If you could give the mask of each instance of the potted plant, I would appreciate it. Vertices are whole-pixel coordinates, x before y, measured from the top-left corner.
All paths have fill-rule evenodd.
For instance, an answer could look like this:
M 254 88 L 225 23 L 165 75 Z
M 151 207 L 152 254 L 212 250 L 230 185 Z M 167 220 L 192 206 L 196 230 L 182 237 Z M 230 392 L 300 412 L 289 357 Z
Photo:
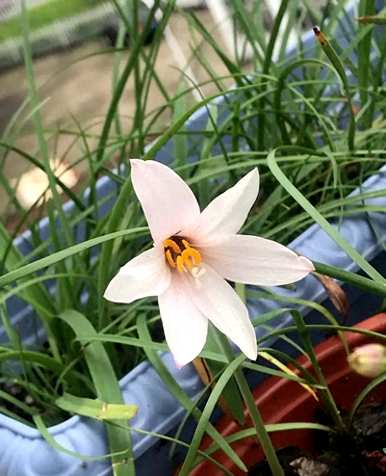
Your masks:
M 358 474 L 374 467 L 381 474 L 383 465 L 382 454 L 375 449 L 385 429 L 382 425 L 381 409 L 385 398 L 385 375 L 378 371 L 379 377 L 373 382 L 367 377 L 361 376 L 352 369 L 347 360 L 347 351 L 339 337 L 334 336 L 317 345 L 314 352 L 334 402 L 344 422 L 344 428 L 337 428 L 323 405 L 323 401 L 317 398 L 315 393 L 304 388 L 296 382 L 276 377 L 269 378 L 256 387 L 253 394 L 255 401 L 266 423 L 272 432 L 272 440 L 289 474 L 302 474 L 301 464 L 304 472 L 313 465 L 326 474 L 334 467 L 343 474 L 348 471 L 354 471 Z M 223 436 L 234 442 L 233 447 L 248 467 L 251 474 L 267 474 L 262 461 L 265 457 L 255 438 L 245 435 L 249 432 L 244 429 L 251 426 L 250 420 L 244 428 L 225 415 L 218 422 L 218 427 Z M 384 343 L 385 323 L 385 314 L 381 313 L 363 321 L 345 334 L 346 342 L 350 349 L 362 346 L 377 339 Z M 243 474 L 225 455 L 215 451 L 211 441 L 207 438 L 202 447 L 233 474 Z M 195 468 L 190 474 L 197 476 L 204 474 L 219 475 L 224 473 L 210 461 L 206 461 Z M 306 371 L 313 371 L 313 364 L 307 355 L 298 358 L 298 364 Z M 329 432 L 329 436 L 320 437 L 322 432 Z
M 193 367 L 177 369 L 169 353 L 162 354 L 161 366 L 153 350 L 166 350 L 166 346 L 157 340 L 149 345 L 144 337 L 136 341 L 134 335 L 125 336 L 125 327 L 119 327 L 120 318 L 127 324 L 132 317 L 121 308 L 108 308 L 108 316 L 112 321 L 98 322 L 99 317 L 103 321 L 107 304 L 102 304 L 101 295 L 107 282 L 120 265 L 143 247 L 144 229 L 133 228 L 132 236 L 126 230 L 129 226 L 144 224 L 126 178 L 127 169 L 123 163 L 115 172 L 109 172 L 111 180 L 104 178 L 85 195 L 86 203 L 91 204 L 88 210 L 74 195 L 74 203 L 65 206 L 64 212 L 57 208 L 61 226 L 70 221 L 70 244 L 61 242 L 66 236 L 54 236 L 56 216 L 51 216 L 50 221 L 40 224 L 38 236 L 35 229 L 23 235 L 16 242 L 23 254 L 41 259 L 17 270 L 23 260 L 17 249 L 9 247 L 9 239 L 3 234 L 8 260 L 6 264 L 9 272 L 3 278 L 2 284 L 14 282 L 13 279 L 27 277 L 26 288 L 35 284 L 35 280 L 53 279 L 57 273 L 67 279 L 67 287 L 49 285 L 48 292 L 56 292 L 61 303 L 73 302 L 68 294 L 73 273 L 61 268 L 64 258 L 69 261 L 81 253 L 86 258 L 89 274 L 98 273 L 98 295 L 85 278 L 76 288 L 76 314 L 63 314 L 63 323 L 57 326 L 69 342 L 65 352 L 75 358 L 72 346 L 81 340 L 87 349 L 90 343 L 86 338 L 104 341 L 107 346 L 116 339 L 118 345 L 134 344 L 144 348 L 159 372 L 162 379 L 148 362 L 139 363 L 120 383 L 124 401 L 140 406 L 137 417 L 129 422 L 138 431 L 132 434 L 134 455 L 138 457 L 154 443 L 155 434 L 167 432 L 181 420 L 184 410 L 191 408 L 191 398 L 196 398 L 202 388 Z M 235 181 L 234 172 L 238 176 L 253 165 L 267 165 L 266 155 L 260 160 L 260 152 L 250 147 L 245 150 L 245 134 L 237 132 L 238 109 L 229 113 L 230 104 L 227 94 L 221 91 L 216 95 L 227 99 L 207 109 L 208 99 L 177 118 L 172 125 L 145 153 L 147 159 L 155 158 L 170 163 L 174 148 L 179 147 L 177 170 L 190 181 L 197 190 L 203 205 L 230 180 Z M 71 471 L 75 474 L 85 474 L 108 470 L 109 462 L 103 456 L 108 452 L 102 423 L 75 416 L 47 430 L 39 419 L 39 431 L 6 417 L 2 418 L 2 431 L 4 439 L 11 435 L 17 443 L 4 449 L 5 470 L 22 475 L 26 467 L 33 468 L 36 474 L 46 471 L 56 472 Z M 354 243 L 367 260 L 379 255 L 382 248 L 374 231 L 384 234 L 383 217 L 379 212 L 384 208 L 384 174 L 374 168 L 364 173 L 372 176 L 362 184 L 349 175 L 345 190 L 353 190 L 359 182 L 362 187 L 342 203 L 332 192 L 326 207 L 327 217 L 340 216 L 341 206 L 354 206 L 339 223 L 339 233 L 360 238 Z M 31 309 L 14 297 L 17 293 L 32 304 L 40 313 L 42 306 L 25 293 L 23 286 L 14 290 L 8 288 L 8 294 L 11 320 L 18 333 L 12 335 L 12 326 L 3 326 L 4 340 L 14 337 L 14 346 L 20 337 L 26 346 L 46 342 L 47 335 L 41 325 L 32 316 Z M 347 269 L 353 269 L 359 264 L 347 258 L 344 251 L 326 236 L 320 221 L 292 242 L 290 248 L 312 259 Z M 330 156 L 321 156 L 315 148 L 310 151 L 303 144 L 293 157 L 288 151 L 284 159 L 302 167 L 285 169 L 298 176 L 297 185 L 322 165 L 327 178 L 329 173 L 325 165 Z M 295 291 L 281 290 L 274 293 L 284 298 L 323 301 L 326 296 L 322 286 L 311 277 L 299 285 Z M 118 87 L 96 151 L 91 157 L 99 167 L 117 147 L 107 141 L 109 129 L 122 88 Z M 242 99 L 240 105 L 249 105 L 262 86 L 244 76 L 237 86 Z M 287 190 L 283 181 L 283 186 L 275 186 L 273 194 L 262 215 L 266 220 L 272 215 L 271 202 L 292 202 L 292 192 Z M 281 239 L 286 242 L 297 235 L 297 225 L 304 229 L 311 219 L 297 208 L 292 218 L 293 228 L 289 227 Z M 250 308 L 257 317 L 275 310 L 275 302 L 270 297 L 257 301 L 251 293 Z M 301 143 L 302 128 L 295 127 L 291 118 L 293 103 L 289 100 L 291 106 L 281 118 L 292 131 L 280 131 L 285 135 L 294 133 Z M 86 312 L 100 335 L 92 335 L 92 329 L 84 336 L 75 325 L 87 322 L 79 316 L 79 311 Z M 37 274 L 30 280 L 28 272 L 38 272 L 52 265 L 58 266 L 56 273 L 48 273 L 43 279 Z M 193 138 L 183 146 L 177 133 L 184 125 Z M 246 118 L 245 126 L 251 127 L 250 136 L 254 136 L 257 119 L 261 119 L 255 114 L 252 119 Z M 288 314 L 278 311 L 275 325 L 284 326 L 288 323 Z M 44 237 L 56 252 L 44 257 L 38 254 L 45 248 Z M 264 176 L 266 194 L 274 180 L 266 168 Z M 142 309 L 149 318 L 156 312 L 154 307 L 145 305 Z M 123 335 L 114 336 L 107 332 L 111 323 Z M 282 234 L 279 215 L 272 236 Z M 354 159 L 362 163 L 362 157 L 353 156 L 342 165 L 345 170 Z M 102 245 L 101 254 L 97 255 L 87 251 L 97 245 Z M 203 137 L 208 139 L 197 158 L 197 144 L 202 145 Z M 234 141 L 229 150 L 228 141 L 230 125 Z M 3 353 L 3 360 L 16 359 L 17 355 Z M 280 77 L 282 93 L 286 76 L 284 72 Z M 144 456 L 138 463 L 140 467 L 150 457 Z M 76 259 L 70 263 L 70 269 L 76 270 Z M 264 226 L 265 234 L 271 227 L 268 220 Z M 134 46 L 133 55 L 139 51 L 140 42 Z M 213 115 L 218 117 L 217 129 L 213 124 Z M 35 286 L 35 299 L 42 290 Z M 126 70 L 121 79 L 121 87 L 125 82 Z M 364 137 L 358 140 L 359 145 L 368 140 Z M 37 250 L 33 248 L 33 240 L 39 243 Z M 134 322 L 134 334 L 140 325 Z M 340 112 L 344 116 L 347 111 L 344 106 Z M 72 331 L 67 326 L 68 322 L 73 322 Z M 186 120 L 190 115 L 193 119 L 186 125 Z M 102 356 L 102 348 L 98 347 L 97 353 Z M 89 367 L 84 373 L 93 374 Z M 380 160 L 376 152 L 373 160 Z M 196 23 L 197 31 L 201 31 L 200 25 Z M 341 157 L 342 151 L 332 157 Z M 235 72 L 235 78 L 240 79 L 240 75 Z M 318 129 L 313 123 L 313 133 Z M 253 229 L 252 222 L 246 225 Z M 63 375 L 68 375 L 62 366 Z M 111 239 L 116 240 L 113 248 Z M 275 100 L 281 100 L 277 93 Z M 222 158 L 218 153 L 220 147 Z

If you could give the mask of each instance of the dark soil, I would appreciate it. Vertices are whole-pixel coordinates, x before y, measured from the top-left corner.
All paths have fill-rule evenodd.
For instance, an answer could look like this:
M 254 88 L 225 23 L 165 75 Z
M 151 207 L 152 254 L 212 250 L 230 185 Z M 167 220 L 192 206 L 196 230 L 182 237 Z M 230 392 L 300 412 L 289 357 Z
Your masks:
M 42 391 L 41 393 L 37 392 L 22 380 L 12 379 L 6 380 L 0 379 L 0 412 L 10 417 L 27 425 L 34 426 L 33 416 L 38 414 L 43 417 L 46 425 L 51 426 L 61 422 L 69 417 L 66 413 L 55 406 L 50 400 L 50 393 Z
M 293 447 L 284 448 L 278 451 L 278 455 L 286 476 L 386 476 L 386 405 L 377 403 L 361 407 L 357 412 L 347 433 L 332 433 L 327 436 L 320 438 L 320 432 L 315 440 L 315 452 L 310 454 L 299 448 Z M 251 469 L 248 474 L 252 476 L 272 476 L 266 460 Z

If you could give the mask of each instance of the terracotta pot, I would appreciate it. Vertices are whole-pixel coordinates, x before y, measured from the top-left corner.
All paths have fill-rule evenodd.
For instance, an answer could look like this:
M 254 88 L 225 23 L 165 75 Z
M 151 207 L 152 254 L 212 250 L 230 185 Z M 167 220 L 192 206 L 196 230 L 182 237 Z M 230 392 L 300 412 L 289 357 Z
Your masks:
M 303 387 L 296 383 L 288 380 L 275 377 L 267 379 L 255 389 L 254 393 L 255 402 L 261 413 L 265 423 L 302 422 L 312 422 L 318 405 L 317 401 Z M 347 363 L 345 352 L 340 341 L 337 337 L 332 337 L 315 347 L 318 360 L 337 404 L 343 410 L 349 410 L 359 392 L 368 384 L 370 380 L 362 377 L 351 371 Z M 288 446 L 297 446 L 308 451 L 312 450 L 313 444 L 312 430 L 279 431 L 270 435 L 276 449 Z M 251 467 L 263 459 L 263 453 L 255 438 L 247 438 L 231 445 L 247 466 Z M 368 319 L 355 326 L 382 333 L 386 332 L 386 313 L 382 313 Z M 191 472 L 189 476 L 222 476 L 223 472 L 212 463 L 205 461 Z M 216 426 L 219 431 L 224 437 L 243 429 L 236 423 L 228 417 L 222 417 Z M 358 333 L 351 332 L 346 334 L 349 345 L 351 349 L 375 340 Z M 245 475 L 221 451 L 212 455 L 218 461 L 236 475 Z M 386 392 L 386 383 L 376 388 L 370 395 L 368 401 L 380 401 L 385 400 Z M 310 362 L 303 357 L 298 359 L 302 366 L 308 370 L 312 369 Z M 203 441 L 201 449 L 208 447 L 212 441 L 208 438 Z M 250 420 L 248 416 L 246 425 L 250 427 Z

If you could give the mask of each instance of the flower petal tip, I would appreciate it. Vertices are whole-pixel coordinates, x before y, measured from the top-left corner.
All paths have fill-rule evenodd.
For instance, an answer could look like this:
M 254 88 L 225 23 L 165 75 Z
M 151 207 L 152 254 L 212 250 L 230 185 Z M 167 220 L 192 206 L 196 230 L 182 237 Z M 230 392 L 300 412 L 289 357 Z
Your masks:
M 180 370 L 187 365 L 187 363 L 183 363 L 179 362 L 176 360 L 175 361 L 175 365 L 178 370 Z
M 243 348 L 241 350 L 248 359 L 252 361 L 256 361 L 257 359 L 258 353 L 258 349 L 255 331 L 252 326 L 250 330 L 251 334 L 248 340 L 244 342 Z
M 258 178 L 259 178 L 259 174 L 258 169 L 256 166 L 254 169 L 252 169 L 251 173 Z
M 257 347 L 253 349 L 252 349 L 246 353 L 245 354 L 249 360 L 254 361 L 258 360 L 257 359 L 258 352 Z
M 135 167 L 140 166 L 145 163 L 145 161 L 140 159 L 130 159 L 130 164 L 132 168 Z
M 106 288 L 103 294 L 103 298 L 109 301 L 112 301 L 111 284 L 111 281 L 108 286 Z
M 314 272 L 315 270 L 314 263 L 313 265 L 312 261 L 307 258 L 303 256 L 299 256 L 299 260 L 301 261 L 304 266 L 305 270 L 309 272 Z
M 251 183 L 251 185 L 254 181 L 255 183 L 256 188 L 258 188 L 260 183 L 260 178 L 258 169 L 256 167 L 250 171 L 250 172 L 245 176 L 249 178 L 249 183 Z
M 104 299 L 110 302 L 118 303 L 125 303 L 125 300 L 119 297 L 119 289 L 116 288 L 115 284 L 112 280 L 109 284 L 104 293 L 103 296 Z

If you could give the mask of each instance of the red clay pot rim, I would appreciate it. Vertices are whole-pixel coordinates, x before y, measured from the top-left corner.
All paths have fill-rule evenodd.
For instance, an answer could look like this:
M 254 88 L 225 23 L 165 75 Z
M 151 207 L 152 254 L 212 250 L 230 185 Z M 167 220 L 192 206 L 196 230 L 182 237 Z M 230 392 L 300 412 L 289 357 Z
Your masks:
M 264 420 L 268 423 L 281 421 L 286 415 L 291 413 L 313 397 L 299 385 L 292 385 L 291 400 L 279 408 L 269 409 L 272 402 L 277 401 L 277 395 L 287 391 L 291 381 L 276 377 L 268 377 L 253 392 L 255 402 L 259 407 Z M 341 341 L 336 335 L 315 346 L 315 350 L 327 380 L 330 385 L 337 382 L 351 372 L 347 363 Z M 386 333 L 386 313 L 380 313 L 357 324 L 355 328 L 364 329 L 380 333 Z M 220 469 L 206 460 L 190 472 L 190 476 L 219 476 L 224 474 Z M 239 425 L 227 416 L 223 416 L 216 426 L 222 436 L 227 436 L 242 429 Z M 350 349 L 376 340 L 376 339 L 357 332 L 344 332 Z M 241 458 L 250 450 L 252 445 L 256 445 L 256 439 L 250 438 L 231 445 Z M 236 474 L 246 474 L 239 470 L 228 460 L 224 454 L 220 452 L 216 454 L 216 459 Z M 297 361 L 306 369 L 311 371 L 312 365 L 306 357 L 302 356 Z M 206 448 L 213 442 L 209 437 L 205 437 L 200 449 Z M 363 386 L 370 381 L 356 375 L 357 380 L 363 380 Z M 269 416 L 269 411 L 275 416 L 272 420 Z

